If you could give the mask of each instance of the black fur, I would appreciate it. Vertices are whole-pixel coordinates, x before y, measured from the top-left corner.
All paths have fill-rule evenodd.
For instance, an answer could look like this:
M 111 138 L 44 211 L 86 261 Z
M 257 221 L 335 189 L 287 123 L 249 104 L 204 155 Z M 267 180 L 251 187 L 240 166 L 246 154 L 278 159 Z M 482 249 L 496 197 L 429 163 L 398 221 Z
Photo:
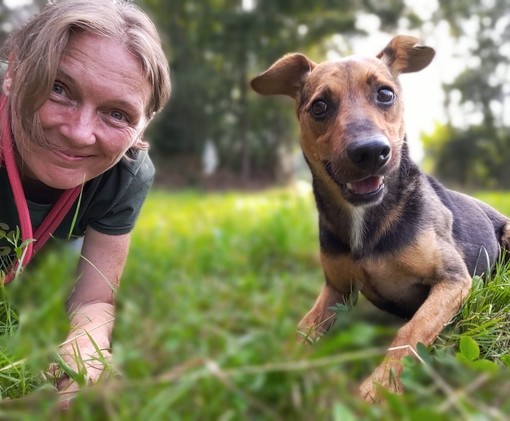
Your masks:
M 499 256 L 500 252 L 499 240 L 500 234 L 506 223 L 506 218 L 499 214 L 488 206 L 466 195 L 447 189 L 432 177 L 428 176 L 427 180 L 444 205 L 452 212 L 453 218 L 452 234 L 455 242 L 461 250 L 467 267 L 471 276 L 477 275 L 488 274 Z
M 325 191 L 324 182 L 318 177 L 314 177 L 313 187 L 316 203 L 319 213 L 319 229 L 321 252 L 332 255 L 342 253 L 353 253 L 355 258 L 367 257 L 376 254 L 393 253 L 410 244 L 415 237 L 420 225 L 419 221 L 422 216 L 423 208 L 420 188 L 421 174 L 417 166 L 410 160 L 406 146 L 402 151 L 402 158 L 398 170 L 384 180 L 388 190 L 381 204 L 367 208 L 365 216 L 365 226 L 362 250 L 358 251 L 351 250 L 348 239 L 350 234 L 351 224 L 349 213 L 344 209 L 335 207 Z M 381 232 L 381 227 L 384 223 L 386 218 L 399 207 L 403 208 L 397 222 L 387 232 Z M 401 206 L 404 201 L 405 206 Z
M 384 179 L 388 190 L 381 204 L 367 208 L 365 215 L 365 226 L 362 251 L 352 251 L 348 242 L 351 225 L 349 214 L 345 209 L 334 206 L 324 189 L 324 181 L 315 176 L 313 182 L 314 195 L 319 213 L 319 230 L 321 251 L 329 255 L 353 253 L 356 259 L 370 256 L 396 252 L 411 244 L 420 229 L 421 224 L 427 217 L 428 207 L 426 193 L 437 194 L 441 202 L 453 213 L 453 238 L 462 253 L 469 272 L 472 276 L 490 272 L 500 253 L 499 239 L 506 223 L 506 218 L 488 206 L 468 196 L 447 189 L 432 177 L 424 175 L 409 157 L 405 146 L 402 150 L 402 157 L 398 171 Z M 380 229 L 386 218 L 399 207 L 403 208 L 396 223 L 387 231 L 381 234 Z M 432 189 L 424 188 L 427 183 Z

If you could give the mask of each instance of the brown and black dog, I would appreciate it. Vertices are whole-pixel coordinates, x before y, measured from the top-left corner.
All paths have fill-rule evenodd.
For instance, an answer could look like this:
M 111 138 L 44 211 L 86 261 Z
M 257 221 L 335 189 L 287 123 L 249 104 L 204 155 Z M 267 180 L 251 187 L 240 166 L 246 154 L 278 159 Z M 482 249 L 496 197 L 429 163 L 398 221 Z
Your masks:
M 316 340 L 333 325 L 336 315 L 333 308 L 336 303 L 348 303 L 353 292 L 360 291 L 377 307 L 410 320 L 398 330 L 383 362 L 360 387 L 360 393 L 368 401 L 376 399 L 376 383 L 397 393 L 403 390 L 398 377 L 401 371 L 400 359 L 419 343 L 430 344 L 459 309 L 469 292 L 473 276 L 489 272 L 503 249 L 510 250 L 510 219 L 477 200 L 445 188 L 434 179 L 422 173 L 409 156 L 403 118 L 403 105 L 398 77 L 402 73 L 420 71 L 435 57 L 433 48 L 419 45 L 415 37 L 397 36 L 375 57 L 353 56 L 317 64 L 301 54 L 287 54 L 251 82 L 252 89 L 263 95 L 283 94 L 295 98 L 301 133 L 301 146 L 313 177 L 313 189 L 319 216 L 321 260 L 325 276 L 325 284 L 313 307 L 299 323 L 299 330 L 307 333 L 311 341 Z

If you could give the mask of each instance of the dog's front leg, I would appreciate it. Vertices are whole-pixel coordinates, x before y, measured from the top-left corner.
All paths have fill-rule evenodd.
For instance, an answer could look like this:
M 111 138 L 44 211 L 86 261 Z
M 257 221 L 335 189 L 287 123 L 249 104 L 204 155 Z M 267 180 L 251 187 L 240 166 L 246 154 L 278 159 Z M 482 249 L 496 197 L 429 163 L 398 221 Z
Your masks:
M 300 341 L 314 343 L 329 330 L 336 320 L 336 313 L 333 307 L 338 303 L 345 303 L 349 296 L 340 292 L 327 282 L 326 282 L 315 303 L 311 310 L 302 318 L 298 325 L 298 333 Z
M 321 252 L 321 262 L 324 270 L 325 280 L 325 284 L 316 301 L 313 307 L 302 319 L 298 325 L 299 341 L 314 343 L 332 327 L 336 319 L 337 314 L 334 308 L 336 304 L 348 304 L 351 300 L 351 295 L 358 292 L 356 279 L 360 279 L 360 273 L 353 269 L 353 265 L 351 259 L 346 255 L 331 255 L 327 253 Z
M 471 285 L 471 279 L 465 270 L 463 275 L 438 282 L 432 286 L 428 297 L 409 322 L 400 329 L 390 346 L 383 363 L 378 366 L 370 377 L 365 380 L 360 387 L 360 394 L 365 400 L 372 402 L 377 400 L 376 385 L 379 385 L 395 393 L 400 393 L 404 390 L 399 378 L 402 368 L 400 361 L 404 356 L 413 354 L 411 348 L 415 349 L 418 343 L 429 345 L 440 333 L 444 327 L 458 311 L 463 301 L 468 295 Z

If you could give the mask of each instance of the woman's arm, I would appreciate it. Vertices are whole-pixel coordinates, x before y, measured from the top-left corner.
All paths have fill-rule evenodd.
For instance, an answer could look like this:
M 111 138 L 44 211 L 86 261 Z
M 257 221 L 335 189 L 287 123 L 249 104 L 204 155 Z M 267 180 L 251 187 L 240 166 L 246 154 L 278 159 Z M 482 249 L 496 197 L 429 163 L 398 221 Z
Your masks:
M 77 269 L 77 281 L 74 289 L 67 302 L 67 309 L 70 314 L 81 306 L 97 303 L 104 303 L 113 304 L 113 298 L 115 291 L 119 284 L 120 278 L 128 255 L 130 240 L 130 234 L 118 235 L 109 235 L 100 233 L 89 227 L 85 233 L 81 256 Z
M 114 297 L 128 254 L 130 239 L 130 234 L 114 236 L 100 233 L 89 227 L 85 233 L 81 256 L 77 269 L 77 283 L 67 302 L 67 309 L 70 317 L 71 329 L 67 339 L 61 347 L 60 353 L 65 362 L 76 371 L 85 370 L 89 382 L 96 382 L 104 368 L 101 359 L 110 357 L 110 343 L 114 320 Z M 74 395 L 78 386 L 65 377 L 58 384 L 58 389 L 66 394 Z M 96 348 L 102 351 L 99 356 Z

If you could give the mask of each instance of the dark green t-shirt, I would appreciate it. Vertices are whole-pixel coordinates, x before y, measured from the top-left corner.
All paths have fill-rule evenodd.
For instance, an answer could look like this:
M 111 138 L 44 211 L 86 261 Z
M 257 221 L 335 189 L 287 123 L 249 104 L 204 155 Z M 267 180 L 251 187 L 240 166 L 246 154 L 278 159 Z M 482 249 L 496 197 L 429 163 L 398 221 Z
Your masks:
M 104 173 L 86 183 L 84 187 L 76 222 L 71 232 L 72 223 L 78 203 L 78 199 L 62 222 L 52 235 L 64 239 L 71 237 L 75 238 L 83 236 L 88 225 L 100 233 L 112 235 L 118 235 L 130 232 L 133 228 L 143 203 L 153 181 L 155 170 L 147 152 L 139 151 L 130 155 L 130 159 L 123 159 L 113 167 Z M 5 167 L 0 167 L 0 233 L 14 231 L 20 225 L 17 212 Z M 52 205 L 34 203 L 28 201 L 33 230 L 37 229 L 51 209 Z M 5 239 L 0 238 L 0 271 L 5 263 L 10 260 L 7 255 L 14 253 L 12 247 Z

